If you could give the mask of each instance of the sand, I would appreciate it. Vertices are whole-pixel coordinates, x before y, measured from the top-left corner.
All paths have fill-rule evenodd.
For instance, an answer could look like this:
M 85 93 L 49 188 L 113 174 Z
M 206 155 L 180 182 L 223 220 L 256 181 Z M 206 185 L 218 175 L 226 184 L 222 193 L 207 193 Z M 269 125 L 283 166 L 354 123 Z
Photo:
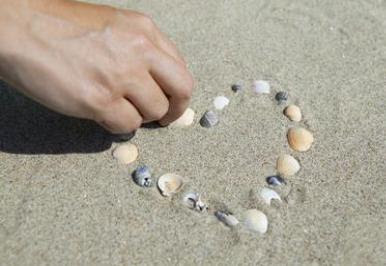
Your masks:
M 222 111 L 220 125 L 210 129 L 201 128 L 197 122 L 190 129 L 141 129 L 133 141 L 140 149 L 140 161 L 128 167 L 120 165 L 111 157 L 111 150 L 116 144 L 106 133 L 93 124 L 55 114 L 31 102 L 2 84 L 0 94 L 0 258 L 2 265 L 301 265 L 386 265 L 386 181 L 385 177 L 386 133 L 386 2 L 381 0 L 351 1 L 288 1 L 182 1 L 172 0 L 150 1 L 114 1 L 109 3 L 149 13 L 163 30 L 177 43 L 187 60 L 196 80 L 196 87 L 191 106 L 199 115 L 211 107 L 214 96 L 223 95 L 230 99 L 230 104 Z M 216 207 L 227 206 L 238 217 L 247 208 L 257 208 L 265 212 L 269 220 L 268 232 L 262 236 L 230 229 L 221 224 L 212 216 L 200 215 L 182 207 L 177 200 L 167 201 L 154 189 L 141 189 L 130 180 L 129 173 L 141 162 L 150 165 L 156 177 L 166 172 L 178 172 L 189 181 L 186 189 L 202 192 L 210 205 Z M 257 97 L 248 89 L 237 95 L 230 90 L 231 83 L 241 81 L 247 89 L 255 78 L 269 80 L 273 91 L 285 90 L 290 93 L 290 102 L 301 106 L 304 116 L 302 125 L 314 132 L 315 142 L 310 151 L 301 153 L 291 151 L 286 141 L 287 128 L 296 124 L 288 121 L 274 101 L 274 94 Z M 289 184 L 279 191 L 288 201 L 267 207 L 256 194 L 265 184 L 264 177 L 273 173 L 277 156 L 283 153 L 293 154 L 300 162 L 302 169 L 296 176 L 288 179 Z

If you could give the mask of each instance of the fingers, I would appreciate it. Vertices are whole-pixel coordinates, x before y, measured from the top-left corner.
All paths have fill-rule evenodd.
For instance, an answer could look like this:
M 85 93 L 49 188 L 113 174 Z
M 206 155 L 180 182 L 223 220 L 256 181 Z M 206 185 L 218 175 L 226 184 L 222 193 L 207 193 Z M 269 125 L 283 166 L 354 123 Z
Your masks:
M 123 98 L 119 99 L 108 107 L 109 108 L 104 109 L 102 114 L 98 117 L 97 122 L 103 127 L 112 133 L 117 134 L 123 134 L 131 132 L 140 127 L 142 123 L 142 117 L 133 105 L 127 100 Z
M 150 69 L 150 73 L 154 79 L 168 97 L 169 101 L 169 108 L 167 114 L 158 122 L 164 126 L 169 124 L 180 117 L 188 106 L 192 92 L 193 84 L 192 76 L 184 66 L 178 63 L 171 57 L 161 51 L 154 51 L 149 55 Z
M 167 98 L 161 89 L 151 76 L 147 72 L 147 75 L 141 79 L 141 84 L 131 84 L 126 88 L 124 88 L 125 97 L 134 105 L 143 118 L 143 122 L 157 121 L 164 117 L 168 111 L 169 107 L 169 102 Z

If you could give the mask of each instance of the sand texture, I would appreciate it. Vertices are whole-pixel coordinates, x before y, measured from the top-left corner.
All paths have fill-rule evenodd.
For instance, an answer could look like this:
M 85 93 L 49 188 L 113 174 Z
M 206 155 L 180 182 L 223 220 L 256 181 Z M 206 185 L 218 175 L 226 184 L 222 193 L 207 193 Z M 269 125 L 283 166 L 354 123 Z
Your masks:
M 140 153 L 139 160 L 128 167 L 117 163 L 110 153 L 117 144 L 114 139 L 92 123 L 66 117 L 53 113 L 23 97 L 1 82 L 0 89 L 0 265 L 386 265 L 386 2 L 382 0 L 330 0 L 324 1 L 304 0 L 294 1 L 286 0 L 204 1 L 150 0 L 106 1 L 102 3 L 126 7 L 149 13 L 157 23 L 180 47 L 196 80 L 196 87 L 191 105 L 197 116 L 192 128 L 146 128 L 139 130 L 132 142 L 138 146 Z M 269 222 L 267 234 L 261 236 L 224 226 L 214 216 L 198 214 L 183 207 L 177 199 L 169 200 L 161 196 L 156 189 L 143 189 L 133 183 L 129 175 L 136 166 L 144 163 L 151 167 L 155 176 L 174 171 L 188 180 L 185 190 L 201 192 L 212 207 L 226 207 L 238 217 L 248 208 L 257 208 L 267 215 Z M 294 177 L 289 177 L 287 186 L 277 190 L 285 202 L 267 206 L 258 198 L 258 191 L 266 185 L 265 177 L 275 173 L 276 158 L 281 154 L 290 154 L 300 161 L 301 169 Z M 313 132 L 315 140 L 311 149 L 303 154 L 289 149 L 286 137 L 288 126 L 301 125 Z M 220 94 L 230 98 L 230 104 L 220 112 L 220 123 L 211 129 L 203 128 L 198 124 L 199 116 L 213 106 L 212 100 Z M 291 122 L 281 113 L 285 106 L 278 106 L 274 99 L 275 91 L 289 91 L 289 102 L 302 108 L 303 118 L 301 123 Z M 272 94 L 256 96 L 250 89 L 254 79 L 269 80 Z M 238 80 L 244 84 L 244 91 L 236 94 L 229 87 Z

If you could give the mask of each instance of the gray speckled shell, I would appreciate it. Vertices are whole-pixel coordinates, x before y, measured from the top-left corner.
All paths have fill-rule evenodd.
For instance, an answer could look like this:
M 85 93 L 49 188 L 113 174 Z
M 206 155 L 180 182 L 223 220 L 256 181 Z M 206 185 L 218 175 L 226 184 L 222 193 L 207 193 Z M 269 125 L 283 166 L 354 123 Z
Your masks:
M 151 187 L 153 183 L 152 178 L 150 171 L 150 169 L 146 166 L 139 166 L 134 172 L 132 176 L 135 183 L 140 186 L 143 187 Z
M 212 111 L 208 111 L 204 113 L 204 114 L 200 120 L 200 124 L 202 127 L 209 128 L 214 126 L 218 124 L 219 120 L 217 114 Z

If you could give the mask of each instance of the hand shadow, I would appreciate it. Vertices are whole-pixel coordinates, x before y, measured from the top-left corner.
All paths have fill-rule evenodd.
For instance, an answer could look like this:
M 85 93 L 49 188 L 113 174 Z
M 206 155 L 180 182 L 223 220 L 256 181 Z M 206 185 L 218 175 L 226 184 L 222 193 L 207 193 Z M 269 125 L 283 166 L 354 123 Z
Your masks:
M 78 153 L 91 153 L 100 152 L 109 149 L 113 141 L 117 141 L 117 137 L 110 134 L 93 122 L 69 117 L 55 113 L 25 97 L 0 80 L 0 152 L 4 152 L 18 154 L 55 154 Z

